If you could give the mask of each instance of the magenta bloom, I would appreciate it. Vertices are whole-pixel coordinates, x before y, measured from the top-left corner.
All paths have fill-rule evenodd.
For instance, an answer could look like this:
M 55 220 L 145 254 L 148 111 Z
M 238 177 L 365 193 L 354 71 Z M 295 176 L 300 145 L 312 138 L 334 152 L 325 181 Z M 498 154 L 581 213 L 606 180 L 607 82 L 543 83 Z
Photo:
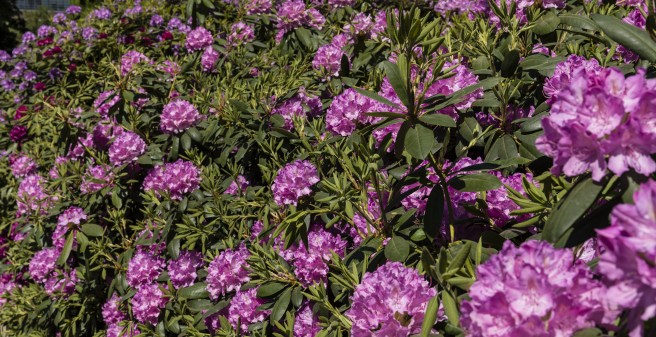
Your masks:
M 194 282 L 197 276 L 196 270 L 203 264 L 201 252 L 182 251 L 177 259 L 169 261 L 168 268 L 168 274 L 172 283 L 175 288 L 187 287 L 193 285 Z
M 139 156 L 146 152 L 146 144 L 140 136 L 132 132 L 126 131 L 117 136 L 109 149 L 109 158 L 111 163 L 116 166 L 123 165 L 137 160 Z
M 66 234 L 71 227 L 74 228 L 74 233 L 76 230 L 87 218 L 87 216 L 83 209 L 74 206 L 67 209 L 59 215 L 56 228 L 52 236 L 53 245 L 59 249 L 63 249 L 66 239 Z
M 122 56 L 121 61 L 121 75 L 124 76 L 128 75 L 132 71 L 134 66 L 140 63 L 149 63 L 152 61 L 148 57 L 141 53 L 137 51 L 132 50 L 127 52 L 126 54 Z
M 177 99 L 164 106 L 161 116 L 160 128 L 164 133 L 173 134 L 179 133 L 197 124 L 204 117 L 199 114 L 197 109 L 189 102 L 181 99 Z
M 294 336 L 299 337 L 315 337 L 320 330 L 319 321 L 318 317 L 313 313 L 312 308 L 308 302 L 306 302 L 297 310 L 294 326 Z
M 353 89 L 347 89 L 333 100 L 327 111 L 326 118 L 326 130 L 330 132 L 344 136 L 350 135 L 355 130 L 357 123 L 370 123 L 374 119 L 366 114 L 370 112 L 375 112 L 388 111 L 390 108 L 383 105 L 370 98 L 360 94 Z
M 331 44 L 327 44 L 319 47 L 312 62 L 312 67 L 325 77 L 327 79 L 339 76 L 339 72 L 341 67 L 341 60 L 344 53 L 341 47 Z
M 119 308 L 120 304 L 120 298 L 115 292 L 110 299 L 103 305 L 102 309 L 102 313 L 105 323 L 109 325 L 118 323 L 121 321 L 125 320 L 126 316 Z
M 155 325 L 158 323 L 158 318 L 161 310 L 166 305 L 167 301 L 157 283 L 140 286 L 131 301 L 132 307 L 132 311 L 136 319 L 141 323 Z
M 11 141 L 15 143 L 19 143 L 26 139 L 27 138 L 28 130 L 26 126 L 20 125 L 15 125 L 10 131 L 9 137 Z
M 249 183 L 244 176 L 240 175 L 238 175 L 236 179 L 232 181 L 228 188 L 225 190 L 224 194 L 233 195 L 238 195 L 245 192 L 247 187 L 250 185 Z
M 212 33 L 203 27 L 197 27 L 188 33 L 185 42 L 185 46 L 189 52 L 201 50 L 207 47 L 212 45 L 213 41 Z
M 271 188 L 274 196 L 274 201 L 280 206 L 292 204 L 296 206 L 300 197 L 308 195 L 312 192 L 311 187 L 320 181 L 316 167 L 308 161 L 298 160 L 288 164 L 279 170 Z
M 547 99 L 547 103 L 553 103 L 555 97 L 560 91 L 569 86 L 574 72 L 579 69 L 585 69 L 592 73 L 599 73 L 602 69 L 596 59 L 587 60 L 581 56 L 575 55 L 569 55 L 566 61 L 560 63 L 555 67 L 554 74 L 545 80 L 544 87 L 544 94 Z
M 269 310 L 258 310 L 257 308 L 264 303 L 264 300 L 257 298 L 257 290 L 254 288 L 242 291 L 238 291 L 232 299 L 230 304 L 228 320 L 236 330 L 238 322 L 240 322 L 241 331 L 248 331 L 248 326 L 254 323 L 261 322 L 269 316 L 270 312 Z
M 471 286 L 469 294 L 472 300 L 463 302 L 461 307 L 463 327 L 472 335 L 485 337 L 544 336 L 571 336 L 575 331 L 592 326 L 601 321 L 604 315 L 601 299 L 606 290 L 599 281 L 594 280 L 590 271 L 584 263 L 573 258 L 573 252 L 568 249 L 555 249 L 547 242 L 530 240 L 523 243 L 518 249 L 511 241 L 506 241 L 502 250 L 477 268 L 477 281 Z
M 204 51 L 201 57 L 201 65 L 204 71 L 209 72 L 213 70 L 217 61 L 218 60 L 220 55 L 219 54 L 212 46 L 208 46 Z
M 364 275 L 360 283 L 356 288 L 352 298 L 352 306 L 345 314 L 353 323 L 351 333 L 353 337 L 394 336 L 406 336 L 420 332 L 425 311 L 428 303 L 437 293 L 435 289 L 430 287 L 428 283 L 415 269 L 411 269 L 398 262 L 388 262 L 375 271 Z
M 338 256 L 343 256 L 348 243 L 338 235 L 333 234 L 322 228 L 316 228 L 308 234 L 308 242 L 309 248 L 306 248 L 303 243 L 280 253 L 288 262 L 294 266 L 294 271 L 299 282 L 307 287 L 317 283 L 326 284 L 328 273 L 328 263 L 331 258 L 331 252 L 335 252 Z
M 591 170 L 594 181 L 599 181 L 605 176 L 607 168 L 615 174 L 620 175 L 631 169 L 642 175 L 648 175 L 656 171 L 656 164 L 650 155 L 656 152 L 656 129 L 653 122 L 656 111 L 656 80 L 645 78 L 645 72 L 641 70 L 636 74 L 627 78 L 617 69 L 611 68 L 589 70 L 584 67 L 578 67 L 569 80 L 552 98 L 551 115 L 542 120 L 544 133 L 536 142 L 536 148 L 555 160 L 552 170 L 555 174 L 563 173 L 568 176 L 576 176 Z
M 200 175 L 201 171 L 191 162 L 180 159 L 173 163 L 168 163 L 162 166 L 158 166 L 150 170 L 143 183 L 143 187 L 145 191 L 154 191 L 157 196 L 164 192 L 168 193 L 172 200 L 180 200 L 185 195 L 199 188 L 201 179 Z
M 101 93 L 94 101 L 93 105 L 98 113 L 103 117 L 107 116 L 109 111 L 114 105 L 120 101 L 119 95 L 116 95 L 114 90 L 110 90 Z
M 31 174 L 35 173 L 37 166 L 33 159 L 28 156 L 21 156 L 15 159 L 14 159 L 10 166 L 13 175 L 17 178 L 21 178 Z
M 230 35 L 228 35 L 227 39 L 228 43 L 232 46 L 238 46 L 246 43 L 251 41 L 255 39 L 253 27 L 242 22 L 237 22 L 231 26 L 231 31 Z
M 312 8 L 308 9 L 302 0 L 289 0 L 281 4 L 277 10 L 277 16 L 278 20 L 277 27 L 278 31 L 276 35 L 276 41 L 280 42 L 285 34 L 296 29 L 297 28 L 305 26 L 312 28 L 321 29 L 321 28 L 325 22 L 325 18 L 317 10 Z
M 656 259 L 656 181 L 650 180 L 635 191 L 633 198 L 635 204 L 622 204 L 615 207 L 611 215 L 611 226 L 598 231 L 599 242 L 602 250 L 598 265 L 598 270 L 603 276 L 603 281 L 609 286 L 605 295 L 610 307 L 628 311 L 627 322 L 631 337 L 644 336 L 643 322 L 656 316 L 656 268 L 653 263 Z
M 38 175 L 27 175 L 20 183 L 16 192 L 17 198 L 17 214 L 22 215 L 27 215 L 37 211 L 41 214 L 47 214 L 48 208 L 52 206 L 54 199 L 46 193 L 44 185 L 45 185 L 45 179 Z
M 56 262 L 60 255 L 61 251 L 55 248 L 45 248 L 40 251 L 36 252 L 33 257 L 29 264 L 29 273 L 31 278 L 36 281 L 42 283 L 46 281 L 54 270 L 56 266 Z
M 145 249 L 138 249 L 136 253 L 129 262 L 126 277 L 128 285 L 135 288 L 153 282 L 160 274 L 166 264 L 164 259 L 155 255 L 151 252 Z
M 235 249 L 227 249 L 220 253 L 210 264 L 207 270 L 208 274 L 206 279 L 207 285 L 207 289 L 210 294 L 210 298 L 215 300 L 229 292 L 239 290 L 242 285 L 250 280 L 246 261 L 249 255 L 248 249 L 243 244 Z
M 83 177 L 82 182 L 80 186 L 80 191 L 84 194 L 93 193 L 98 191 L 106 187 L 113 185 L 114 174 L 108 166 L 102 165 L 94 165 L 88 167 L 86 172 Z

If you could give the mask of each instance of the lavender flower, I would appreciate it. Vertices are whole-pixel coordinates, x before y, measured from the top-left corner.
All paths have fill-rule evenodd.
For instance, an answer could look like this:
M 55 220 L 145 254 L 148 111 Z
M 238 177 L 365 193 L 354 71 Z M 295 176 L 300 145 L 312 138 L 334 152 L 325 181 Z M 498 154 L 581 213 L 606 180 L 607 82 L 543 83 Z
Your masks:
M 299 198 L 311 194 L 311 187 L 320 181 L 316 167 L 308 161 L 297 160 L 280 169 L 271 187 L 274 197 L 274 201 L 280 206 L 292 204 L 297 205 Z
M 193 105 L 187 101 L 178 99 L 164 106 L 161 116 L 160 124 L 160 128 L 163 132 L 171 134 L 177 134 L 197 124 L 203 117 Z
M 198 188 L 201 180 L 200 174 L 200 170 L 191 162 L 180 159 L 173 163 L 168 163 L 163 166 L 157 166 L 150 171 L 144 181 L 143 185 L 144 191 L 153 191 L 158 196 L 164 192 L 168 193 L 172 200 L 180 200 L 184 195 L 194 191 Z
M 209 47 L 206 47 L 201 57 L 201 65 L 204 71 L 209 72 L 213 70 L 217 61 L 218 60 L 220 55 L 219 54 L 212 46 L 207 46 Z
M 119 309 L 120 303 L 120 298 L 115 292 L 110 299 L 103 305 L 102 309 L 102 313 L 104 321 L 107 325 L 116 324 L 126 319 L 126 315 Z
M 111 163 L 115 166 L 123 165 L 137 160 L 139 156 L 146 152 L 146 144 L 140 136 L 134 133 L 126 131 L 121 133 L 120 135 L 115 138 L 109 149 L 109 158 Z
M 184 251 L 180 253 L 179 258 L 170 260 L 168 266 L 168 274 L 172 283 L 175 288 L 187 287 L 193 285 L 194 282 L 197 276 L 196 269 L 202 265 L 202 255 L 200 252 Z
M 13 175 L 17 178 L 22 178 L 28 175 L 36 173 L 37 166 L 33 159 L 27 156 L 23 155 L 13 160 L 10 166 Z
M 242 244 L 237 249 L 227 249 L 220 253 L 210 264 L 208 268 L 208 275 L 206 279 L 207 285 L 207 289 L 210 294 L 210 298 L 215 300 L 229 292 L 239 290 L 242 285 L 250 280 L 248 271 L 246 268 L 246 260 L 249 255 L 248 249 Z
M 406 336 L 420 332 L 425 310 L 430 299 L 436 295 L 436 290 L 430 287 L 428 283 L 416 270 L 408 268 L 397 262 L 388 262 L 373 272 L 364 274 L 361 282 L 356 288 L 352 298 L 352 306 L 345 314 L 353 322 L 351 331 L 352 337 L 381 336 Z
M 203 27 L 198 27 L 193 30 L 187 34 L 185 46 L 189 52 L 201 50 L 212 45 L 213 41 L 212 33 Z
M 57 260 L 61 252 L 55 248 L 45 248 L 35 253 L 32 259 L 29 264 L 29 273 L 31 278 L 36 281 L 42 283 L 46 281 L 51 274 L 55 269 Z
M 157 324 L 160 312 L 167 302 L 167 298 L 165 298 L 163 293 L 157 284 L 157 283 L 144 285 L 138 288 L 136 293 L 131 301 L 133 314 L 139 323 L 155 325 Z
M 166 264 L 164 259 L 155 255 L 155 254 L 143 248 L 140 248 L 130 261 L 128 267 L 126 278 L 128 285 L 135 288 L 153 282 L 159 275 Z
M 237 328 L 237 324 L 240 323 L 241 331 L 248 331 L 248 326 L 251 324 L 263 321 L 271 312 L 267 310 L 258 310 L 258 307 L 265 302 L 261 299 L 257 298 L 257 292 L 255 288 L 237 292 L 235 296 L 232 298 L 229 310 L 228 321 L 232 324 L 233 328 Z
M 88 167 L 86 172 L 82 179 L 82 182 L 80 186 L 80 191 L 84 194 L 93 193 L 98 191 L 106 187 L 113 185 L 114 174 L 108 166 L 104 165 L 93 165 Z
M 68 231 L 71 227 L 72 224 L 74 229 L 73 233 L 77 233 L 77 229 L 81 225 L 83 221 L 87 219 L 87 216 L 83 209 L 74 206 L 67 209 L 59 215 L 56 228 L 52 236 L 53 245 L 59 249 L 63 249 L 66 240 L 65 236 Z

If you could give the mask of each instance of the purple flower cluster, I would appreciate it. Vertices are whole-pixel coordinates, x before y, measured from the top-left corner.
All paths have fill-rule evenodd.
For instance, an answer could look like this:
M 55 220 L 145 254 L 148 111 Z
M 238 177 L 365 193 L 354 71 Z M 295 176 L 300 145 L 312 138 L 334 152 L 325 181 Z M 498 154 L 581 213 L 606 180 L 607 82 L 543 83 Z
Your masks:
M 528 240 L 518 248 L 511 242 L 507 240 L 500 252 L 478 267 L 477 272 L 477 280 L 471 287 L 469 293 L 471 300 L 463 302 L 461 322 L 469 334 L 482 337 L 533 336 L 570 336 L 576 331 L 602 322 L 605 312 L 601 299 L 606 288 L 598 281 L 594 280 L 590 271 L 584 263 L 573 258 L 573 252 L 568 249 L 556 249 L 546 242 Z
M 36 281 L 41 283 L 45 283 L 55 269 L 56 265 L 56 262 L 60 255 L 61 251 L 56 248 L 45 248 L 35 253 L 29 264 L 29 273 L 31 278 Z
M 236 291 L 240 289 L 242 285 L 250 280 L 248 270 L 245 268 L 247 259 L 249 255 L 248 249 L 242 243 L 238 248 L 225 250 L 211 262 L 208 268 L 208 275 L 206 279 L 207 285 L 207 289 L 210 294 L 210 298 L 215 300 L 229 292 Z
M 306 117 L 307 115 L 314 116 L 320 114 L 322 107 L 321 101 L 318 97 L 310 96 L 303 92 L 299 92 L 297 96 L 287 100 L 280 105 L 274 108 L 271 112 L 272 115 L 279 115 L 283 117 L 284 121 L 283 128 L 290 131 L 294 129 L 294 117 Z
M 428 302 L 437 294 L 436 290 L 430 287 L 428 283 L 415 269 L 411 269 L 398 262 L 388 262 L 373 272 L 364 274 L 361 282 L 356 288 L 352 297 L 352 306 L 345 314 L 352 322 L 352 328 L 351 333 L 353 337 L 386 336 L 405 336 L 420 333 L 421 327 Z
M 219 54 L 212 46 L 208 46 L 204 51 L 201 57 L 201 65 L 204 71 L 209 72 L 213 70 L 215 65 L 218 60 L 220 55 Z
M 168 193 L 171 199 L 178 200 L 182 199 L 184 195 L 194 191 L 199 187 L 201 179 L 201 171 L 191 162 L 180 159 L 173 163 L 168 163 L 162 166 L 158 166 L 150 170 L 143 183 L 143 187 L 145 191 L 152 191 L 159 195 L 164 192 Z
M 317 315 L 313 313 L 312 308 L 308 302 L 306 302 L 299 308 L 297 312 L 293 330 L 296 337 L 315 337 L 320 330 L 319 321 Z
M 67 209 L 58 216 L 57 226 L 54 231 L 52 237 L 53 246 L 61 250 L 64 247 L 66 239 L 65 236 L 71 228 L 71 224 L 74 229 L 75 234 L 83 221 L 87 219 L 87 216 L 83 209 L 74 206 Z
M 114 105 L 120 101 L 119 95 L 116 95 L 114 90 L 110 90 L 101 93 L 94 101 L 93 105 L 98 113 L 99 113 L 101 117 L 106 117 L 109 111 Z
M 380 103 L 370 98 L 360 94 L 353 89 L 347 89 L 333 100 L 327 111 L 326 118 L 326 130 L 330 132 L 344 136 L 348 136 L 355 130 L 358 123 L 362 124 L 369 123 L 374 119 L 366 113 L 385 111 L 389 109 L 382 107 Z
M 103 305 L 102 310 L 102 315 L 105 323 L 110 326 L 118 323 L 125 320 L 126 316 L 120 309 L 120 298 L 115 292 L 110 299 Z
M 242 22 L 237 22 L 231 26 L 231 31 L 227 38 L 228 44 L 234 47 L 244 44 L 251 41 L 255 39 L 253 27 Z
M 93 193 L 98 191 L 106 187 L 113 186 L 114 174 L 109 166 L 105 165 L 93 165 L 88 167 L 86 172 L 82 179 L 82 182 L 80 186 L 80 191 L 84 194 Z
M 341 47 L 332 43 L 330 43 L 319 47 L 312 62 L 313 68 L 321 74 L 323 78 L 328 79 L 339 76 L 339 72 L 341 67 L 341 62 L 342 58 L 345 54 Z
M 134 66 L 140 63 L 150 63 L 152 62 L 148 57 L 141 53 L 134 50 L 129 51 L 121 57 L 121 68 L 120 66 L 122 76 L 126 76 L 133 70 Z
M 238 195 L 245 192 L 247 187 L 250 185 L 249 183 L 244 176 L 240 175 L 238 175 L 236 179 L 232 181 L 228 188 L 225 190 L 224 194 L 233 195 Z
M 650 155 L 656 152 L 656 80 L 646 78 L 644 71 L 640 70 L 634 75 L 626 78 L 619 69 L 607 68 L 599 70 L 590 70 L 585 67 L 578 67 L 573 70 L 569 83 L 551 97 L 551 114 L 542 120 L 544 134 L 536 142 L 536 147 L 548 156 L 554 159 L 553 174 L 563 173 L 568 176 L 577 176 L 590 170 L 595 181 L 601 180 L 606 174 L 607 169 L 620 176 L 631 168 L 641 175 L 648 175 L 656 171 L 656 164 Z
M 48 209 L 52 206 L 54 200 L 51 196 L 47 194 L 44 186 L 45 184 L 45 179 L 38 175 L 27 175 L 20 183 L 16 192 L 17 200 L 17 214 L 22 215 L 28 215 L 34 212 L 39 211 L 40 214 L 46 214 Z
M 238 291 L 232 299 L 230 304 L 229 311 L 228 320 L 236 330 L 239 324 L 240 331 L 248 331 L 248 326 L 254 323 L 261 322 L 269 316 L 270 312 L 269 310 L 258 310 L 258 307 L 265 302 L 261 299 L 257 298 L 257 290 L 254 288 L 242 291 Z
M 138 288 L 136 293 L 131 300 L 132 307 L 132 311 L 137 321 L 141 323 L 155 325 L 157 324 L 160 311 L 167 304 L 167 299 L 157 283 L 150 283 L 152 284 L 143 285 Z
M 340 256 L 343 256 L 347 246 L 347 242 L 338 235 L 333 234 L 317 226 L 317 227 L 308 234 L 308 247 L 306 248 L 304 244 L 300 244 L 287 250 L 281 252 L 280 255 L 289 263 L 294 266 L 294 271 L 298 280 L 303 286 L 307 287 L 317 283 L 327 284 L 328 268 L 327 262 L 331 259 L 332 251 Z
M 308 161 L 302 160 L 298 160 L 288 164 L 279 170 L 277 175 L 271 187 L 276 204 L 282 206 L 291 204 L 296 206 L 300 197 L 311 194 L 311 187 L 320 181 L 316 167 Z
M 277 8 L 277 27 L 278 31 L 276 35 L 276 42 L 280 42 L 285 34 L 296 29 L 304 26 L 312 28 L 321 29 L 325 23 L 325 19 L 319 11 L 313 8 L 307 8 L 303 0 L 287 0 Z
M 186 38 L 185 45 L 186 49 L 190 52 L 201 50 L 212 45 L 213 41 L 212 33 L 203 27 L 197 27 L 188 33 Z
M 34 160 L 28 156 L 23 156 L 17 157 L 19 158 L 14 159 L 10 166 L 13 175 L 17 178 L 22 178 L 28 175 L 34 174 L 37 168 L 37 166 Z
M 656 259 L 656 182 L 651 180 L 638 187 L 633 196 L 634 204 L 622 204 L 615 207 L 611 214 L 611 226 L 598 231 L 599 242 L 603 252 L 600 257 L 597 270 L 602 274 L 603 280 L 608 287 L 605 296 L 609 303 L 609 307 L 628 311 L 627 322 L 631 337 L 638 337 L 644 335 L 643 321 L 647 321 L 656 316 L 656 306 L 653 301 L 656 296 L 656 267 L 654 263 Z
M 128 264 L 128 268 L 126 278 L 128 285 L 135 288 L 152 283 L 160 274 L 166 264 L 164 259 L 156 255 L 152 252 L 144 248 L 139 248 Z
M 139 156 L 146 152 L 146 144 L 140 136 L 132 132 L 127 131 L 122 133 L 115 138 L 108 151 L 110 161 L 112 165 L 118 166 L 133 162 L 137 160 Z
M 179 133 L 197 124 L 203 117 L 194 106 L 194 105 L 187 101 L 181 99 L 177 99 L 164 106 L 160 119 L 160 128 L 164 133 L 173 134 Z
M 172 283 L 175 288 L 187 287 L 193 285 L 193 284 L 197 276 L 196 270 L 202 265 L 202 255 L 200 252 L 186 251 L 182 251 L 177 259 L 170 259 L 168 266 L 168 274 Z

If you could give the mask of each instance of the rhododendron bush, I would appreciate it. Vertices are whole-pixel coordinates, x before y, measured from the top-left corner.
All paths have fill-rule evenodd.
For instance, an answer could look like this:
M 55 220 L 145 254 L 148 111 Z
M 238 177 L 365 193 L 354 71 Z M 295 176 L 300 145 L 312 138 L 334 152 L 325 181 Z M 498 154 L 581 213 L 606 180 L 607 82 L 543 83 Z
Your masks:
M 87 11 L 73 5 L 34 32 L 24 33 L 18 48 L 0 53 L 0 334 L 10 336 L 297 336 L 301 337 L 512 336 L 656 336 L 656 150 L 656 27 L 652 5 L 642 1 L 524 0 L 520 1 L 452 0 L 383 1 L 367 0 L 127 0 L 107 1 Z

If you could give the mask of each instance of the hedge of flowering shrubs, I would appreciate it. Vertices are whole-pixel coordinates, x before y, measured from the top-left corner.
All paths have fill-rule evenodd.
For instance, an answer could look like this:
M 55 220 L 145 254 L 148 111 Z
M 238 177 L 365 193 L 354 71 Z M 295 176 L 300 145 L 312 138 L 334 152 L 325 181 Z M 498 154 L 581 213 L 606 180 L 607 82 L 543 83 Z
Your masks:
M 656 336 L 656 91 L 653 5 L 638 0 L 591 2 L 576 0 L 511 1 L 459 0 L 376 1 L 372 0 L 192 0 L 186 1 L 128 0 L 106 2 L 84 14 L 76 5 L 54 15 L 50 24 L 23 35 L 21 44 L 12 51 L 0 51 L 0 332 L 4 336 L 348 336 L 360 337 L 451 336 L 511 337 L 516 336 Z

